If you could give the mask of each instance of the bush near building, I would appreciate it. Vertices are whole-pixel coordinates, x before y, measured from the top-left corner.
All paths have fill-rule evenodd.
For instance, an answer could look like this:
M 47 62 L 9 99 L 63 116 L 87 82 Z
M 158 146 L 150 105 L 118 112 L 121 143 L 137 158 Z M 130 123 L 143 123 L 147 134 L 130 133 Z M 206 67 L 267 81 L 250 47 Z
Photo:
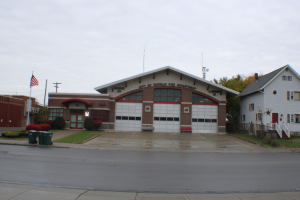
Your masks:
M 102 125 L 102 121 L 98 120 L 94 120 L 93 123 L 95 130 L 98 130 L 101 126 Z
M 19 137 L 28 137 L 28 134 L 24 128 L 23 130 L 19 130 L 5 131 L 1 133 L 2 137 L 12 138 Z
M 91 117 L 87 117 L 84 122 L 84 128 L 88 130 L 93 130 L 94 128 L 93 118 Z
M 65 126 L 65 121 L 63 117 L 56 117 L 54 121 L 54 127 L 58 129 L 63 129 Z

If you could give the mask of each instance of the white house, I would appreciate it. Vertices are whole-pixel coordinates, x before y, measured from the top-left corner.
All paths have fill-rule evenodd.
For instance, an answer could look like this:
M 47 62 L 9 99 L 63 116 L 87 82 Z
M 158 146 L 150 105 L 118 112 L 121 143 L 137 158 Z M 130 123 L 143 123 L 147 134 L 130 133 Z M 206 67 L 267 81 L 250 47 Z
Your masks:
M 263 76 L 259 77 L 257 73 L 255 74 L 256 80 L 240 93 L 240 115 L 239 122 L 244 123 L 251 123 L 269 125 L 272 123 L 280 137 L 284 137 L 283 132 L 289 137 L 292 134 L 300 132 L 300 100 L 299 96 L 300 90 L 300 76 L 290 65 L 286 65 L 278 69 Z

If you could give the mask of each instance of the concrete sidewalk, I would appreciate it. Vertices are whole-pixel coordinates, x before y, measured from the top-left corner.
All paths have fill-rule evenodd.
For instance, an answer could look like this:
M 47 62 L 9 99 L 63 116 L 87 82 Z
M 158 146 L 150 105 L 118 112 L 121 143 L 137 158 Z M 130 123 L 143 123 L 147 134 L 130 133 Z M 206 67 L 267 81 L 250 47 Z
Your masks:
M 296 153 L 300 152 L 300 148 L 270 148 L 248 142 L 230 135 L 220 134 L 204 134 L 170 133 L 160 133 L 113 131 L 115 130 L 108 130 L 103 132 L 98 136 L 82 144 L 61 143 L 53 142 L 53 145 L 48 147 L 74 148 L 83 149 L 106 150 L 138 151 L 161 152 L 175 152 L 198 153 L 270 153 L 289 152 Z M 44 145 L 33 144 L 35 145 L 28 144 L 28 140 L 12 140 L 0 139 L 0 144 L 22 145 L 37 146 L 42 146 Z M 52 142 L 60 138 L 76 133 L 81 130 L 63 130 L 61 131 L 53 132 Z
M 217 194 L 206 193 L 200 194 L 176 194 L 154 193 L 146 193 L 124 192 L 117 192 L 99 191 L 74 188 L 66 188 L 46 186 L 42 186 L 21 184 L 3 183 L 0 182 L 0 200 L 37 200 L 41 199 L 44 200 L 93 200 L 99 199 L 112 200 L 142 200 L 164 199 L 173 200 L 197 200 L 202 199 L 219 200 L 223 199 L 227 200 L 231 199 L 235 200 L 248 200 L 253 199 L 257 200 L 262 199 L 283 200 L 300 199 L 300 192 L 297 191 L 293 192 L 271 193 L 239 193 Z

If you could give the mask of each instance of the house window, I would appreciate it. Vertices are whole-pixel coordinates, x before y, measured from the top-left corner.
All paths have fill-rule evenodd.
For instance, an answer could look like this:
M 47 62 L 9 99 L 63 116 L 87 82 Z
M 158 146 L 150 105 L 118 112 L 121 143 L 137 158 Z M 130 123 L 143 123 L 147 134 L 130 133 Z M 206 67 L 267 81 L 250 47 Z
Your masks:
M 294 100 L 300 100 L 300 97 L 299 99 L 300 95 L 300 92 L 296 92 L 295 90 L 294 95 Z
M 292 81 L 292 76 L 288 76 L 288 81 Z
M 159 102 L 181 102 L 181 90 L 167 89 L 155 89 L 154 92 L 154 101 Z
M 193 93 L 192 96 L 192 102 L 195 103 L 217 103 L 207 98 L 197 94 Z
M 294 116 L 295 115 L 291 114 L 291 123 L 294 123 Z
M 294 92 L 292 90 L 290 93 L 290 100 L 293 100 L 294 98 Z
M 249 111 L 254 111 L 254 103 L 250 104 L 249 105 Z
M 143 99 L 143 92 L 141 91 L 142 92 L 133 93 L 124 97 L 121 98 L 116 101 L 142 101 Z
M 241 122 L 244 122 L 245 120 L 245 115 L 241 115 Z
M 108 122 L 109 116 L 109 111 L 107 110 L 92 110 L 91 112 L 91 116 L 93 119 L 94 120 L 99 120 L 103 122 Z
M 245 121 L 245 115 L 243 115 L 243 121 Z
M 49 109 L 49 118 L 47 119 L 51 120 L 55 120 L 55 118 L 59 116 L 62 117 L 63 117 L 63 109 Z
M 262 121 L 262 113 L 257 113 L 256 116 L 256 121 Z
M 282 80 L 285 81 L 287 80 L 287 76 L 282 76 Z
M 296 114 L 294 115 L 295 117 L 295 123 L 300 123 L 300 118 L 299 120 L 300 114 Z

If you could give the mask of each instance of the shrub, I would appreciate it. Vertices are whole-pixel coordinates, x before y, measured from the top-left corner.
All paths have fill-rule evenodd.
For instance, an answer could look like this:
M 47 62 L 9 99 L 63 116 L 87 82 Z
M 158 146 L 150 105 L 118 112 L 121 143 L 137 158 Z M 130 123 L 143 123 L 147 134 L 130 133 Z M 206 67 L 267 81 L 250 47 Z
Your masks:
M 275 138 L 271 135 L 273 134 L 268 134 L 270 135 L 266 135 L 263 139 L 262 142 L 265 144 L 269 144 L 276 147 L 277 146 L 279 146 L 279 143 L 275 141 Z
M 64 121 L 63 117 L 56 117 L 54 121 L 54 127 L 58 129 L 63 129 L 65 126 L 65 119 Z
M 15 131 L 10 131 L 4 135 L 6 136 L 4 137 L 14 138 L 15 137 L 19 137 L 19 133 Z
M 22 137 L 28 137 L 28 133 L 27 133 L 26 129 L 21 130 L 19 132 L 19 136 Z
M 102 124 L 102 121 L 98 120 L 94 120 L 93 123 L 95 131 L 96 130 L 98 130 Z
M 92 117 L 87 117 L 86 119 L 85 117 L 84 126 L 87 130 L 92 130 L 94 128 L 93 119 Z
M 41 127 L 38 125 L 34 124 L 30 124 L 26 126 L 26 129 L 27 131 L 32 130 L 41 131 Z
M 41 127 L 41 131 L 49 131 L 51 129 L 51 125 L 49 124 L 40 124 L 39 126 Z
M 54 127 L 54 120 L 45 120 L 40 123 L 42 124 L 48 124 L 52 127 L 50 129 Z

